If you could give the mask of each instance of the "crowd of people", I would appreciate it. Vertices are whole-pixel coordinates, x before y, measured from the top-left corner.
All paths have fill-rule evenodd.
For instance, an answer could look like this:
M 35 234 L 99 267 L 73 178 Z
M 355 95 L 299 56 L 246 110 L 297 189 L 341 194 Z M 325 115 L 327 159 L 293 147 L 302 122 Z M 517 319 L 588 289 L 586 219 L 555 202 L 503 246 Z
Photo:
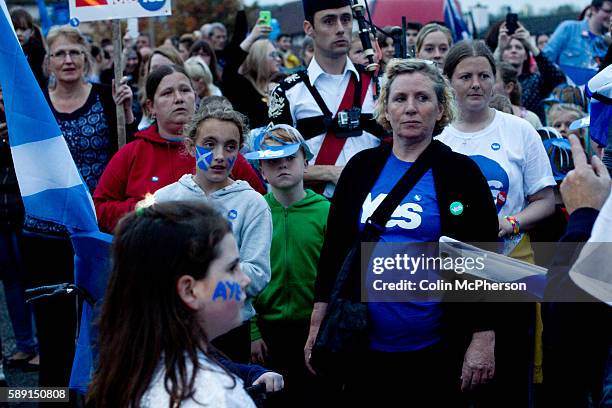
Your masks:
M 255 404 L 245 389 L 260 385 L 268 394 L 264 407 L 385 406 L 404 400 L 408 406 L 459 407 L 612 407 L 612 308 L 594 298 L 589 304 L 486 303 L 433 301 L 361 302 L 362 279 L 355 250 L 361 242 L 400 243 L 434 243 L 444 236 L 467 242 L 493 243 L 500 254 L 534 265 L 538 256 L 531 242 L 586 241 L 594 224 L 612 240 L 610 177 L 601 160 L 612 154 L 575 123 L 589 114 L 587 80 L 612 63 L 612 0 L 594 0 L 580 20 L 563 22 L 552 34 L 532 34 L 520 22 L 515 29 L 503 21 L 493 24 L 485 40 L 455 40 L 443 22 L 409 23 L 406 31 L 407 58 L 397 58 L 397 26 L 370 35 L 373 50 L 365 50 L 348 0 L 303 0 L 305 39 L 283 34 L 271 39 L 272 28 L 261 17 L 250 27 L 242 0 L 238 1 L 233 34 L 220 22 L 205 23 L 199 30 L 168 38 L 157 46 L 145 35 L 123 37 L 122 78 L 114 78 L 112 41 L 95 42 L 71 26 L 55 27 L 44 37 L 27 12 L 17 8 L 10 13 L 17 37 L 94 202 L 100 230 L 114 235 L 110 279 L 96 324 L 98 356 L 86 404 L 97 407 L 178 406 L 251 407 Z M 68 386 L 74 354 L 78 311 L 71 298 L 53 298 L 25 304 L 25 288 L 73 281 L 74 253 L 67 227 L 25 214 L 10 151 L 10 135 L 0 97 L 0 267 L 17 349 L 4 359 L 4 368 L 39 371 L 39 386 Z M 356 314 L 361 313 L 361 332 L 351 339 L 353 351 L 340 367 L 323 369 L 318 343 L 332 322 L 356 332 Z M 579 291 L 567 278 L 570 262 L 556 270 L 557 286 Z M 127 145 L 118 145 L 117 106 L 124 112 Z M 356 306 L 345 314 L 337 311 L 341 300 Z

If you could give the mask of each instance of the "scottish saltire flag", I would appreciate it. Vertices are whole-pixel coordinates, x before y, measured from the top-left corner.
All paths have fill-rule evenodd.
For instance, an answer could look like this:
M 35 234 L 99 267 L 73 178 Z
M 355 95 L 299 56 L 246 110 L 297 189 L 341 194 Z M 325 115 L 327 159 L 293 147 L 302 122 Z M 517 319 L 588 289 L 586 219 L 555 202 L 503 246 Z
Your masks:
M 591 138 L 601 146 L 606 146 L 607 142 L 609 126 L 612 119 L 612 65 L 607 67 L 596 75 L 587 83 L 585 91 L 590 98 L 589 111 L 590 109 L 590 129 L 589 133 Z
M 590 98 L 589 105 L 589 110 L 590 116 L 576 120 L 570 126 L 570 130 L 573 130 L 586 127 L 590 127 L 589 134 L 591 139 L 601 146 L 606 146 L 607 142 L 610 125 L 612 121 L 612 64 L 591 78 L 585 86 L 585 95 Z
M 45 0 L 37 0 L 37 4 L 39 11 L 42 31 L 45 38 L 47 34 L 51 27 L 51 22 L 45 2 Z
M 71 238 L 75 254 L 75 283 L 80 287 L 86 289 L 96 302 L 96 306 L 92 307 L 84 301 L 80 325 L 69 387 L 82 394 L 86 394 L 93 374 L 97 353 L 95 344 L 97 339 L 97 329 L 93 323 L 98 312 L 98 308 L 101 304 L 111 270 L 110 259 L 110 252 L 112 241 L 112 236 L 98 231 L 71 234 Z
M 34 217 L 64 225 L 71 231 L 98 231 L 93 203 L 87 187 L 84 183 L 72 158 L 65 140 L 55 119 L 31 71 L 26 58 L 9 23 L 10 18 L 2 12 L 0 24 L 0 78 L 5 104 L 7 123 L 10 133 L 11 148 L 18 180 L 26 212 Z
M 472 38 L 468 30 L 467 26 L 457 8 L 454 0 L 444 0 L 444 22 L 446 26 L 451 32 L 453 37 L 453 41 L 457 42 L 462 40 Z
M 111 235 L 99 233 L 92 199 L 72 158 L 65 140 L 22 51 L 12 28 L 4 0 L 0 0 L 0 52 L 0 84 L 2 88 L 13 161 L 26 212 L 32 217 L 57 223 L 66 226 L 71 235 L 75 256 L 75 282 L 90 293 L 96 301 L 100 300 L 104 291 L 109 271 L 108 264 Z M 71 381 L 72 386 L 82 391 L 86 390 L 93 366 L 94 352 L 89 342 L 91 332 L 90 322 L 94 311 L 85 302 L 81 323 L 80 334 Z

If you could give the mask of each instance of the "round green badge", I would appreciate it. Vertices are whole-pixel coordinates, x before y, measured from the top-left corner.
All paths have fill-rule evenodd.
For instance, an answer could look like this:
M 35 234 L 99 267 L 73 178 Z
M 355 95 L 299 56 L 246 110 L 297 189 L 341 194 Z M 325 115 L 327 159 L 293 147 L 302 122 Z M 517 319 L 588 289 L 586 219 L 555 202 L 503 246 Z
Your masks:
M 464 207 L 462 203 L 457 201 L 451 203 L 450 208 L 451 215 L 452 214 L 456 216 L 460 215 L 463 213 Z

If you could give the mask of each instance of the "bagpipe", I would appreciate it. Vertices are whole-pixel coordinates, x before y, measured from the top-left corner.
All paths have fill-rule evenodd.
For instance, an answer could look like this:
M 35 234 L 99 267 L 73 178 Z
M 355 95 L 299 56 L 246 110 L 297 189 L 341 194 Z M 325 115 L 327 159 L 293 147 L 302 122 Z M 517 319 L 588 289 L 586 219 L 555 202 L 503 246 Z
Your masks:
M 375 58 L 375 52 L 372 46 L 371 40 L 369 36 L 370 33 L 376 35 L 377 31 L 387 37 L 393 39 L 395 49 L 394 54 L 394 58 L 399 58 L 403 59 L 410 58 L 414 58 L 414 50 L 408 49 L 406 41 L 407 21 L 406 16 L 402 16 L 402 27 L 395 27 L 388 32 L 377 26 L 372 21 L 371 14 L 366 0 L 351 0 L 351 7 L 353 12 L 353 16 L 357 22 L 359 29 L 359 36 L 363 47 L 364 53 L 369 62 L 365 67 L 366 71 L 370 72 L 374 72 L 380 67 Z
M 395 27 L 388 32 L 377 26 L 372 21 L 369 6 L 365 0 L 351 0 L 351 5 L 353 16 L 357 23 L 358 27 L 359 37 L 362 44 L 364 54 L 367 59 L 367 63 L 364 68 L 371 76 L 376 86 L 375 99 L 379 94 L 380 88 L 378 71 L 380 66 L 376 58 L 376 54 L 369 34 L 373 34 L 376 42 L 376 33 L 380 33 L 385 36 L 393 39 L 395 49 L 394 54 L 394 58 L 399 58 L 403 59 L 410 58 L 414 58 L 414 50 L 409 50 L 407 46 L 406 39 L 407 21 L 406 16 L 402 16 L 402 27 Z

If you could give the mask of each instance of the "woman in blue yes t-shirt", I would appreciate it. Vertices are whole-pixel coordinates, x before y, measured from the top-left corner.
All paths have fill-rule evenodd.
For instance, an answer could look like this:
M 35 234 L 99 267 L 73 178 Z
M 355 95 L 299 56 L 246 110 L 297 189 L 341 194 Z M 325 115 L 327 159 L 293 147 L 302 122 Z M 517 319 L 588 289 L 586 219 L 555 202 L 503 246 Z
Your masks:
M 443 234 L 463 241 L 494 242 L 497 236 L 497 216 L 486 181 L 475 163 L 465 156 L 456 153 L 433 139 L 454 118 L 452 90 L 432 63 L 418 60 L 395 60 L 389 64 L 376 111 L 379 123 L 393 134 L 393 146 L 385 145 L 358 153 L 346 166 L 339 181 L 331 205 L 327 230 L 319 264 L 310 334 L 305 349 L 306 363 L 324 316 L 337 273 L 364 224 L 409 167 L 426 149 L 432 149 L 436 158 L 430 168 L 401 202 L 387 223 L 379 242 L 436 242 Z M 494 337 L 489 316 L 490 308 L 468 303 L 413 302 L 405 301 L 392 303 L 368 303 L 369 321 L 369 348 L 353 360 L 355 376 L 345 380 L 347 397 L 359 403 L 395 401 L 399 391 L 407 403 L 431 406 L 458 406 L 461 398 L 457 391 L 472 389 L 490 380 L 494 373 Z M 359 285 L 360 277 L 353 277 L 352 285 Z

